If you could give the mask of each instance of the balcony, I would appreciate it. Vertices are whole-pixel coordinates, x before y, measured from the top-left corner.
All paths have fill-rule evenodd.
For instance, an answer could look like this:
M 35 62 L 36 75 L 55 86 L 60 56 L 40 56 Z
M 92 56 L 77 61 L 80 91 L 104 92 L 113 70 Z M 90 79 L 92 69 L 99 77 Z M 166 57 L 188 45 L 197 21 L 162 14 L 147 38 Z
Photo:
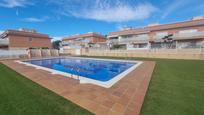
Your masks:
M 204 38 L 204 31 L 200 31 L 198 32 L 184 33 L 177 33 L 173 35 L 173 39 L 193 39 L 200 38 Z
M 148 42 L 150 38 L 151 37 L 145 36 L 137 36 L 137 37 L 123 38 L 122 38 L 118 40 L 120 44 L 121 43 L 128 43 L 132 42 L 141 43 Z
M 77 43 L 87 43 L 91 42 L 91 39 L 87 38 L 85 39 L 78 39 L 73 42 Z
M 9 40 L 7 39 L 0 39 L 0 46 L 5 46 L 9 45 Z
M 119 39 L 110 39 L 109 38 L 108 43 L 112 43 L 117 44 L 119 41 Z

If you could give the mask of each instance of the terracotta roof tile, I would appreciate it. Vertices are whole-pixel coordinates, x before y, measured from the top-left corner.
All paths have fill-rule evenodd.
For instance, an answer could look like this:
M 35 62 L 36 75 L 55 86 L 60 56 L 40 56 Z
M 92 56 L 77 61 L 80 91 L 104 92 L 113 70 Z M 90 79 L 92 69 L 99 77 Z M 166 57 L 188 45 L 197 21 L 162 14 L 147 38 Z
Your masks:
M 5 37 L 7 37 L 5 36 L 12 35 L 23 36 L 36 37 L 44 38 L 48 38 L 50 37 L 46 34 L 37 33 L 29 32 L 22 31 L 16 30 L 8 30 L 6 31 L 1 35 Z
M 67 37 L 66 37 L 61 40 L 66 41 L 64 40 L 68 41 L 66 40 L 72 40 L 80 38 L 91 37 L 95 37 L 104 38 L 105 40 L 105 37 L 104 36 L 97 33 L 88 33 L 84 34 L 75 35 Z
M 179 22 L 170 24 L 165 24 L 153 26 L 149 26 L 142 28 L 140 28 L 125 30 L 113 32 L 111 32 L 107 35 L 110 36 L 126 35 L 136 34 L 147 33 L 151 31 L 165 30 L 172 29 L 182 28 L 187 27 L 200 26 L 204 26 L 204 19 L 199 19 L 201 20 L 192 20 L 183 22 Z

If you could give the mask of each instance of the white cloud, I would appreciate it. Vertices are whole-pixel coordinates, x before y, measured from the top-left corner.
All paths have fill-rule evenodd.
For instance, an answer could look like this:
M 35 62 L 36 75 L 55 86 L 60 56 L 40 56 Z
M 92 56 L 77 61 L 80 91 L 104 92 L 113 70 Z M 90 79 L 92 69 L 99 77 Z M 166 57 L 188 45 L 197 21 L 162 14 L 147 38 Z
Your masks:
M 85 18 L 92 19 L 100 20 L 110 22 L 121 22 L 135 20 L 144 19 L 148 18 L 151 14 L 151 13 L 155 11 L 155 9 L 152 5 L 148 4 L 142 4 L 134 7 L 126 6 L 118 6 L 113 8 L 99 9 L 101 8 L 97 9 L 84 11 L 83 13 L 75 14 L 76 17 L 81 17 Z
M 3 0 L 0 2 L 0 6 L 3 7 L 11 8 L 18 7 L 25 7 L 26 5 L 30 5 L 33 3 L 29 2 L 27 1 L 29 0 Z
M 124 22 L 128 21 L 145 19 L 150 17 L 157 9 L 156 7 L 149 3 L 138 3 L 136 4 L 124 3 L 124 1 L 120 0 L 116 0 L 113 2 L 106 0 L 86 0 L 82 2 L 79 0 L 74 1 L 72 0 L 66 0 L 68 1 L 61 0 L 58 1 L 52 1 L 51 3 L 57 4 L 58 5 L 62 8 L 60 11 L 60 13 L 64 15 L 77 17 L 80 18 L 91 19 L 109 22 Z
M 50 18 L 48 17 L 37 18 L 35 17 L 30 17 L 22 19 L 22 21 L 27 22 L 43 22 L 47 20 L 48 19 Z

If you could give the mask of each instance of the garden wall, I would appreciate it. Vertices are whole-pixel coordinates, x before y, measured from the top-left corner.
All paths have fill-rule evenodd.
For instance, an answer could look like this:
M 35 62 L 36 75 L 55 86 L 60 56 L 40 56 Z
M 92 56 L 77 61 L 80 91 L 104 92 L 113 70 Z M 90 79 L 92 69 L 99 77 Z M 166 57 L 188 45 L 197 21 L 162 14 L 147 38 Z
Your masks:
M 160 58 L 177 59 L 191 59 L 204 60 L 204 49 L 160 49 L 142 50 L 110 50 L 92 49 L 81 49 L 81 55 L 90 56 L 104 56 L 121 57 L 136 57 L 153 58 Z M 75 55 L 75 49 L 71 49 L 73 50 L 66 50 L 66 53 L 68 53 L 72 55 Z
M 23 50 L 0 50 L 0 60 L 8 59 L 12 59 L 19 58 L 27 57 L 27 51 L 22 49 Z
M 59 51 L 55 49 L 31 49 L 30 51 L 31 57 L 48 57 L 55 56 L 59 56 Z

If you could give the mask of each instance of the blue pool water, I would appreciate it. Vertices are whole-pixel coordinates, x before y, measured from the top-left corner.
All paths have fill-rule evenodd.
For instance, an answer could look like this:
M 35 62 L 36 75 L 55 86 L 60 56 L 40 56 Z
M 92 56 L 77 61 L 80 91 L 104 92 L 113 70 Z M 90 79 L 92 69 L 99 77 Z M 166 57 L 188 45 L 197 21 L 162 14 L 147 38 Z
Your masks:
M 113 78 L 119 74 L 123 72 L 129 68 L 136 64 L 137 63 L 131 62 L 125 62 L 101 60 L 86 59 L 76 58 L 53 58 L 55 59 L 51 59 L 35 60 L 25 61 L 25 62 L 36 65 L 52 69 L 64 72 L 89 78 L 96 80 L 103 81 L 107 81 Z

